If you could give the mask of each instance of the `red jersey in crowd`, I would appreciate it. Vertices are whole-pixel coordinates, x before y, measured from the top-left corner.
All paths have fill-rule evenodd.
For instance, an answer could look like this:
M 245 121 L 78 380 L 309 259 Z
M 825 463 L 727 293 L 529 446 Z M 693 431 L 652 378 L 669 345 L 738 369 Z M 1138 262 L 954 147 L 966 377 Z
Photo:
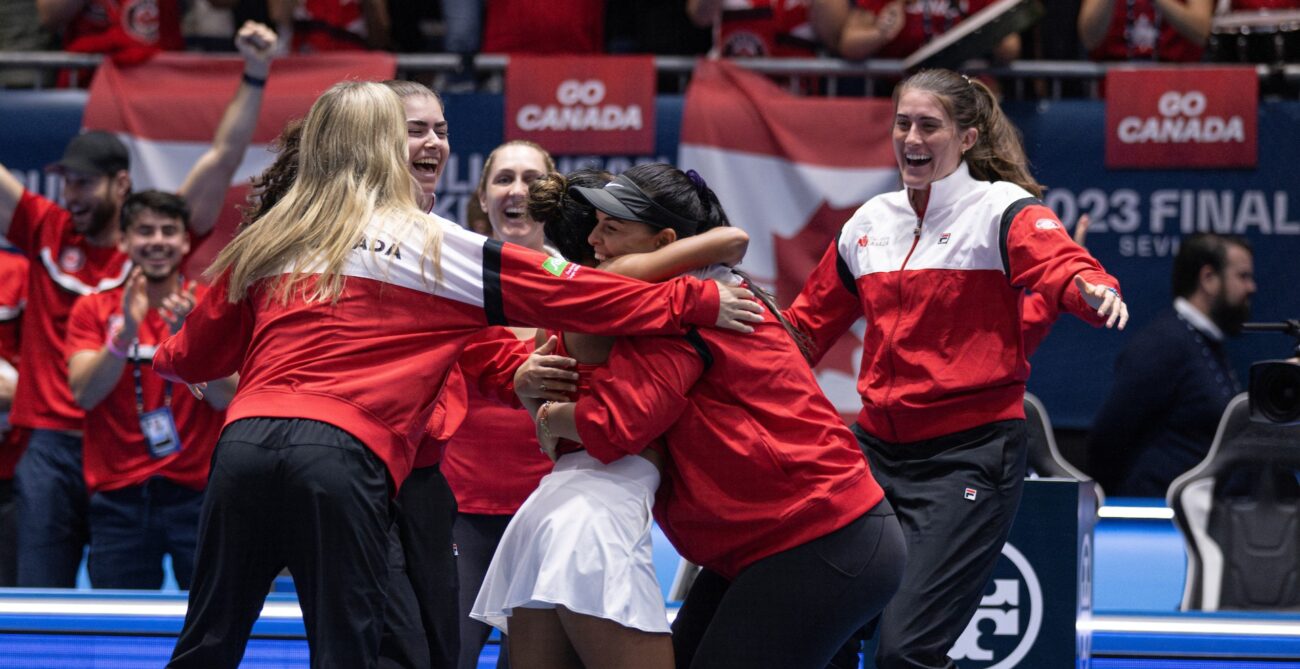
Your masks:
M 205 488 L 212 453 L 224 420 L 224 413 L 192 395 L 185 386 L 167 381 L 154 372 L 151 361 L 157 346 L 170 335 L 169 327 L 156 310 L 150 310 L 138 330 L 138 345 L 128 350 L 130 358 L 116 385 L 98 405 L 86 412 L 83 457 L 85 480 L 89 491 L 112 490 L 141 484 L 152 477 L 160 476 L 180 485 L 198 490 Z M 112 332 L 121 325 L 123 288 L 119 288 L 83 297 L 75 303 L 69 318 L 66 349 L 69 357 L 80 351 L 100 351 Z M 141 430 L 133 368 L 138 365 L 145 413 L 167 405 L 167 386 L 171 386 L 170 407 L 181 442 L 180 452 L 162 457 L 152 457 Z M 203 286 L 195 286 L 196 296 L 200 297 L 208 290 Z
M 15 253 L 0 250 L 0 376 L 13 383 L 18 377 L 20 334 L 21 318 L 26 301 L 29 264 L 26 258 Z M 0 412 L 0 480 L 8 480 L 13 478 L 15 468 L 25 446 L 27 429 L 11 427 L 8 410 Z
M 1179 34 L 1160 14 L 1153 0 L 1116 0 L 1108 32 L 1102 42 L 1088 54 L 1091 59 L 1101 61 L 1149 60 L 1165 62 L 1199 62 L 1202 58 L 1205 45 L 1198 45 Z
M 655 506 L 655 519 L 683 557 L 732 579 L 753 562 L 837 530 L 869 511 L 883 496 L 855 439 L 819 386 L 793 339 L 770 313 L 751 335 L 703 329 L 684 336 L 619 338 L 605 367 L 592 374 L 589 393 L 578 399 L 575 415 L 578 431 L 589 454 L 607 463 L 643 448 L 661 434 L 668 454 Z
M 271 297 L 269 278 L 253 284 L 244 299 L 230 303 L 226 277 L 222 277 L 188 317 L 183 330 L 160 347 L 154 359 L 155 370 L 171 380 L 205 381 L 241 372 L 239 388 L 227 411 L 227 423 L 248 417 L 307 418 L 334 425 L 360 440 L 383 461 L 397 487 L 409 472 L 445 378 L 468 341 L 489 325 L 546 325 L 605 334 L 685 331 L 690 324 L 714 324 L 720 307 L 717 284 L 686 278 L 663 284 L 648 284 L 572 264 L 511 244 L 486 239 L 443 219 L 439 271 L 422 256 L 423 234 L 404 236 L 391 231 L 396 225 L 377 218 L 344 263 L 345 289 L 336 302 L 305 303 L 300 289 L 286 305 Z
M 69 212 L 42 197 L 25 190 L 15 210 L 8 235 L 10 241 L 24 251 L 30 261 L 28 280 L 28 302 L 22 325 L 23 354 L 19 368 L 19 390 L 11 415 L 11 422 L 24 427 L 57 430 L 81 430 L 84 414 L 73 401 L 68 384 L 64 344 L 67 318 L 73 304 L 79 297 L 122 286 L 131 267 L 127 257 L 116 246 L 102 247 L 89 244 L 84 236 L 74 231 Z
M 1232 0 L 1231 5 L 1231 11 L 1283 10 L 1284 9 L 1300 9 L 1300 0 Z
M 297 53 L 361 50 L 367 49 L 367 25 L 360 2 L 355 0 L 306 0 L 294 6 L 292 50 Z
M 141 62 L 160 50 L 177 51 L 185 48 L 181 27 L 181 10 L 177 0 L 89 0 L 64 31 L 64 47 L 66 51 L 109 54 L 119 63 L 125 64 Z
M 1034 319 L 1067 311 L 1094 325 L 1105 323 L 1072 283 L 1076 274 L 1093 284 L 1118 288 L 1118 284 L 1066 231 L 1050 208 L 1013 183 L 974 180 L 965 161 L 952 174 L 932 183 L 924 217 L 917 217 L 904 190 L 878 195 L 859 208 L 824 255 L 785 316 L 812 339 L 816 359 L 864 313 L 868 320 L 857 387 L 864 404 L 857 423 L 869 433 L 887 442 L 904 443 L 930 439 L 1000 420 L 1024 418 L 1023 397 L 1029 373 L 1028 349 L 1046 335 L 1045 323 L 1026 325 L 1022 312 L 1027 288 L 1054 304 Z
M 818 42 L 809 20 L 810 0 L 723 0 L 720 19 L 715 23 L 714 52 L 723 57 L 812 57 L 817 55 Z
M 486 3 L 482 49 L 486 53 L 575 54 L 599 54 L 605 51 L 604 26 L 605 0 L 552 0 L 544 3 L 533 0 L 493 0 Z
M 898 35 L 875 53 L 872 57 L 902 59 L 909 56 L 932 39 L 946 32 L 972 14 L 992 4 L 994 0 L 907 0 L 904 6 L 904 24 Z M 878 16 L 883 9 L 896 0 L 854 0 L 858 7 Z
M 441 469 L 455 495 L 459 513 L 505 515 L 514 514 L 553 466 L 551 460 L 541 452 L 531 416 L 521 408 L 501 404 L 499 397 L 499 378 L 478 375 L 477 369 L 481 363 L 473 358 L 484 353 L 491 353 L 491 344 L 515 349 L 526 354 L 533 348 L 532 341 L 521 341 L 507 328 L 493 327 L 479 334 L 457 361 L 465 374 L 467 406 L 466 417 L 446 447 Z M 485 342 L 489 347 L 472 345 Z

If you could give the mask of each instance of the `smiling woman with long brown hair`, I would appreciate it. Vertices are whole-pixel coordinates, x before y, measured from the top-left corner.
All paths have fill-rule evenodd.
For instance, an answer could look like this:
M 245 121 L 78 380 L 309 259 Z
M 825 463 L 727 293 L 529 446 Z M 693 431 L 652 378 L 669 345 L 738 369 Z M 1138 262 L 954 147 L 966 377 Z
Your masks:
M 869 200 L 847 222 L 785 315 L 814 342 L 813 364 L 858 318 L 867 317 L 858 389 L 864 404 L 853 431 L 905 529 L 909 553 L 901 587 L 881 617 L 877 665 L 883 669 L 956 666 L 946 654 L 971 618 L 1009 532 L 1019 501 L 1027 461 L 1023 401 L 1029 369 L 1022 300 L 1028 288 L 1050 302 L 1049 314 L 1069 311 L 1091 324 L 1123 327 L 1128 315 L 1114 279 L 1068 235 L 1052 210 L 1037 199 L 1042 189 L 1029 172 L 1018 134 L 985 84 L 945 69 L 915 73 L 895 89 L 894 151 L 904 188 Z

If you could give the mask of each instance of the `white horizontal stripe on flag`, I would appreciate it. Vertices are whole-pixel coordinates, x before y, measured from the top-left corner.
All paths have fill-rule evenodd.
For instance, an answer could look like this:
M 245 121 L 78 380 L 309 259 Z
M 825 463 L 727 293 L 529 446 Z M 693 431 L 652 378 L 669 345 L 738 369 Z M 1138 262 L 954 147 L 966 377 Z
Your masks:
M 169 192 L 177 192 L 185 178 L 203 155 L 211 147 L 210 143 L 153 140 L 140 138 L 126 133 L 117 133 L 131 153 L 131 174 L 133 190 L 157 189 Z M 240 166 L 233 177 L 232 184 L 245 184 L 252 177 L 258 175 L 273 163 L 275 155 L 266 144 L 251 144 L 248 149 Z
M 897 167 L 842 168 L 799 164 L 785 158 L 736 151 L 701 145 L 683 144 L 678 152 L 681 169 L 696 169 L 714 190 L 733 224 L 749 233 L 751 239 L 743 267 L 756 279 L 770 286 L 776 280 L 775 236 L 792 237 L 800 232 L 813 214 L 824 203 L 836 209 L 855 208 L 879 193 L 896 190 L 900 187 Z

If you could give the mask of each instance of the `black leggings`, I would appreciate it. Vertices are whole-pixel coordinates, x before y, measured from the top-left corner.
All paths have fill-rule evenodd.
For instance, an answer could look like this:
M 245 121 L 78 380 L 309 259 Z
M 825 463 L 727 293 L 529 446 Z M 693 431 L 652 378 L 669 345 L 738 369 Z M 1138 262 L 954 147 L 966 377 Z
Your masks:
M 701 570 L 671 628 L 677 667 L 773 666 L 792 669 L 803 667 L 822 669 L 849 637 L 882 610 L 901 581 L 906 553 L 901 529 L 888 502 L 882 500 L 876 507 L 844 527 L 819 538 L 755 562 L 730 581 L 707 569 Z

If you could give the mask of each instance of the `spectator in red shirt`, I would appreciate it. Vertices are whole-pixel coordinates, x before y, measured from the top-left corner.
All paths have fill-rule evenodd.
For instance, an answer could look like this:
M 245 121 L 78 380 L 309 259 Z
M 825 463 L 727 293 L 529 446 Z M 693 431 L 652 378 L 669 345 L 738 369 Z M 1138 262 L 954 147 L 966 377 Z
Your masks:
M 159 51 L 180 51 L 185 47 L 181 29 L 182 11 L 178 0 L 36 0 L 36 10 L 43 27 L 54 33 L 62 33 L 64 49 L 73 52 L 106 54 L 120 64 L 130 64 L 142 62 Z
M 1078 23 L 1079 37 L 1090 58 L 1100 61 L 1127 61 L 1141 60 L 1171 62 L 1193 62 L 1200 61 L 1209 36 L 1215 0 L 1083 0 L 1079 10 Z
M 577 54 L 595 54 L 605 52 L 604 35 L 605 0 L 554 0 L 550 2 L 538 2 L 534 0 L 494 0 L 486 3 L 482 49 L 486 53 Z
M 834 44 L 835 34 L 819 34 L 810 18 L 810 0 L 687 0 L 687 14 L 698 27 L 711 27 L 714 31 L 712 55 L 723 57 L 816 57 L 820 43 Z
M 992 4 L 992 0 L 854 0 L 843 10 L 844 16 L 840 22 L 841 28 L 836 39 L 828 42 L 840 57 L 849 60 L 861 60 L 869 57 L 904 59 L 931 40 L 948 31 L 972 14 Z M 1011 62 L 1020 55 L 1021 45 L 1019 34 L 1010 34 L 1000 42 L 991 55 L 1000 62 Z M 833 13 L 835 8 L 845 6 L 844 0 L 815 0 L 814 11 L 823 14 Z
M 25 306 L 28 266 L 26 258 L 10 249 L 0 249 L 0 587 L 12 587 L 16 585 L 17 556 L 16 545 L 16 516 L 14 507 L 13 484 L 14 468 L 25 447 L 27 430 L 10 426 L 9 414 L 17 384 L 18 372 L 21 315 Z
M 69 312 L 77 297 L 121 286 L 130 270 L 129 260 L 120 249 L 120 209 L 131 189 L 128 149 L 112 133 L 92 131 L 73 139 L 55 168 L 63 175 L 65 208 L 29 191 L 0 165 L 0 232 L 30 258 L 28 311 L 22 325 L 25 348 L 21 361 L 18 393 L 11 417 L 12 423 L 34 430 L 15 472 L 15 495 L 18 512 L 19 585 L 23 587 L 74 587 L 86 539 L 86 490 L 82 467 L 83 412 L 74 402 L 67 383 L 64 343 Z M 262 90 L 276 39 L 267 27 L 249 23 L 242 28 L 235 42 L 245 58 L 244 80 L 224 114 L 211 148 L 193 167 L 178 192 L 191 208 L 189 232 L 199 238 L 212 230 L 231 181 L 250 140 L 262 98 Z
M 212 450 L 224 418 L 223 410 L 234 392 L 236 376 L 209 383 L 202 400 L 156 375 L 150 365 L 154 348 L 177 330 L 205 286 L 186 285 L 179 268 L 190 247 L 187 206 L 180 196 L 159 191 L 146 191 L 129 196 L 122 210 L 122 248 L 134 266 L 124 286 L 82 297 L 74 304 L 67 327 L 68 380 L 75 402 L 86 411 L 87 439 L 83 455 L 90 532 L 89 575 L 93 588 L 156 589 L 163 585 L 162 557 L 170 554 L 178 585 L 187 590 L 192 577 L 199 515 Z

